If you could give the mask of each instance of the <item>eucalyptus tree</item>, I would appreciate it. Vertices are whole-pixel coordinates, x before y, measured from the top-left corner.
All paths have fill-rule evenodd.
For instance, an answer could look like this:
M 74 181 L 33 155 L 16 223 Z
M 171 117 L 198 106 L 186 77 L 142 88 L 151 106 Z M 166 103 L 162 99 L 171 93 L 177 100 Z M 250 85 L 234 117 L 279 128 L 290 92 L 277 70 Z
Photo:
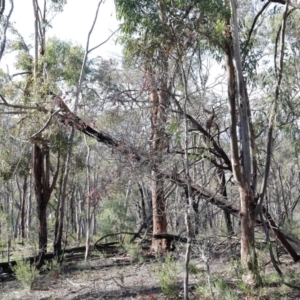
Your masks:
M 174 74 L 172 74 L 171 56 L 174 48 L 174 42 L 169 30 L 168 22 L 170 21 L 170 7 L 167 1 L 138 1 L 134 0 L 128 1 L 116 0 L 117 17 L 122 21 L 121 28 L 122 34 L 120 38 L 121 43 L 125 46 L 125 54 L 132 65 L 133 63 L 140 64 L 145 71 L 145 89 L 149 94 L 149 99 L 151 106 L 151 113 L 150 122 L 151 126 L 150 141 L 150 152 L 151 186 L 153 217 L 153 235 L 167 232 L 167 223 L 165 201 L 164 180 L 161 171 L 161 166 L 163 162 L 163 155 L 167 152 L 168 146 L 168 141 L 166 133 L 167 110 L 169 106 Z M 171 243 L 166 239 L 158 239 L 152 238 L 152 249 L 158 252 L 169 249 Z
M 197 47 L 203 47 L 216 57 L 224 56 L 227 73 L 228 101 L 230 131 L 230 148 L 229 152 L 219 143 L 214 135 L 191 115 L 187 114 L 182 107 L 178 109 L 188 118 L 190 123 L 206 137 L 207 150 L 212 156 L 211 162 L 217 167 L 232 172 L 234 179 L 234 184 L 239 192 L 240 204 L 241 236 L 241 263 L 249 272 L 249 282 L 259 280 L 255 255 L 255 237 L 254 232 L 255 222 L 260 213 L 268 182 L 274 128 L 278 107 L 278 103 L 282 90 L 286 27 L 288 17 L 293 15 L 288 1 L 273 1 L 280 4 L 286 4 L 285 9 L 282 13 L 282 23 L 280 27 L 280 49 L 277 41 L 275 45 L 276 79 L 273 89 L 273 104 L 270 110 L 270 116 L 265 138 L 266 148 L 266 155 L 264 159 L 265 167 L 258 174 L 257 157 L 257 142 L 253 122 L 252 111 L 253 107 L 248 94 L 249 85 L 245 78 L 246 74 L 251 79 L 258 66 L 258 61 L 253 60 L 250 50 L 254 48 L 253 30 L 259 17 L 268 7 L 272 3 L 261 4 L 261 8 L 254 20 L 252 27 L 248 28 L 243 26 L 239 19 L 241 10 L 238 9 L 236 1 L 230 1 L 167 1 L 116 1 L 118 16 L 123 23 L 121 40 L 125 45 L 128 53 L 132 54 L 141 59 L 148 73 L 150 85 L 149 93 L 154 109 L 152 113 L 152 126 L 158 123 L 163 133 L 166 119 L 161 118 L 162 123 L 157 122 L 155 113 L 160 111 L 156 109 L 155 102 L 162 107 L 161 112 L 163 117 L 165 112 L 165 103 L 160 103 L 159 95 L 163 100 L 163 93 L 171 94 L 171 90 L 164 84 L 159 85 L 159 93 L 155 94 L 155 83 L 159 83 L 152 74 L 153 67 L 158 62 L 157 74 L 164 75 L 169 68 L 170 57 L 176 57 L 178 63 L 185 47 L 190 47 L 191 51 Z M 156 195 L 158 186 L 152 186 L 153 205 L 158 207 L 157 202 L 163 203 L 163 193 Z M 154 126 L 152 136 L 158 144 L 164 135 L 156 135 Z M 293 259 L 297 260 L 298 256 L 286 243 L 285 245 Z M 243 30 L 249 32 L 242 44 L 240 34 Z M 157 175 L 157 170 L 153 166 L 152 174 Z M 166 230 L 165 224 L 159 230 Z M 152 183 L 158 182 L 153 176 Z M 152 144 L 152 150 L 158 150 Z M 258 190 L 258 181 L 262 183 Z
M 39 223 L 39 243 L 40 257 L 38 265 L 42 263 L 43 255 L 47 250 L 47 207 L 52 193 L 56 185 L 61 157 L 62 145 L 59 141 L 64 135 L 57 124 L 53 123 L 53 117 L 58 113 L 53 110 L 53 103 L 48 91 L 57 91 L 62 88 L 75 84 L 73 77 L 80 73 L 83 50 L 79 47 L 52 38 L 46 43 L 46 31 L 49 26 L 47 19 L 62 8 L 64 1 L 44 1 L 41 7 L 39 1 L 34 0 L 33 5 L 35 20 L 34 30 L 35 34 L 34 55 L 32 56 L 29 48 L 16 29 L 12 28 L 12 32 L 17 38 L 10 43 L 10 47 L 17 52 L 16 68 L 20 70 L 17 81 L 14 77 L 7 76 L 8 85 L 2 87 L 1 94 L 2 104 L 5 109 L 2 113 L 9 114 L 15 114 L 19 119 L 18 126 L 14 126 L 19 138 L 32 144 L 31 164 L 37 205 L 37 212 Z M 53 173 L 51 152 L 56 154 L 56 167 Z M 53 54 L 57 58 L 54 63 Z
M 1 26 L 0 31 L 1 29 L 0 48 L 0 62 L 2 58 L 5 50 L 6 49 L 7 37 L 7 32 L 9 27 L 11 15 L 12 15 L 14 8 L 14 1 L 12 0 L 9 1 L 10 5 L 10 8 L 8 13 L 7 16 L 4 15 L 7 2 L 6 0 L 1 0 L 0 5 L 0 18 Z

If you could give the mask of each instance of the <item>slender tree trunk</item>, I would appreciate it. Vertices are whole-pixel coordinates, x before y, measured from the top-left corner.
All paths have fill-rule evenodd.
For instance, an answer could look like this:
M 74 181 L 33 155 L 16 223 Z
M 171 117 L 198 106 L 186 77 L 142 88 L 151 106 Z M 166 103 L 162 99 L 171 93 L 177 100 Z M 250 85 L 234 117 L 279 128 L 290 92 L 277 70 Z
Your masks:
M 220 169 L 218 169 L 217 172 L 220 184 L 220 192 L 223 197 L 227 199 L 227 195 L 226 180 L 224 170 Z M 231 218 L 230 213 L 224 210 L 223 212 L 225 219 L 226 226 L 228 235 L 233 235 L 234 233 L 233 226 Z
M 25 207 L 26 201 L 25 203 L 26 198 L 27 186 L 28 188 L 27 181 L 27 176 L 24 177 L 23 190 L 23 194 L 21 208 L 21 233 L 22 243 L 25 238 Z
M 229 106 L 231 121 L 231 154 L 232 166 L 234 178 L 239 187 L 240 200 L 241 204 L 240 212 L 241 228 L 241 265 L 248 271 L 244 279 L 247 283 L 252 285 L 259 281 L 259 277 L 255 252 L 255 238 L 254 234 L 255 216 L 255 190 L 256 184 L 254 180 L 256 177 L 256 162 L 253 153 L 254 146 L 251 125 L 251 119 L 246 84 L 243 76 L 238 31 L 237 13 L 236 0 L 230 0 L 231 18 L 228 22 L 228 28 L 225 33 L 227 40 L 225 43 L 224 48 L 226 55 L 226 61 L 228 77 L 228 90 Z M 240 128 L 240 148 L 237 135 L 237 121 L 238 117 Z
M 29 190 L 27 203 L 26 212 L 26 238 L 29 239 L 31 223 L 32 205 L 32 196 L 31 198 L 32 192 L 31 194 L 32 188 L 31 189 L 32 183 L 32 178 L 30 175 L 29 182 Z
M 87 260 L 89 255 L 90 250 L 89 246 L 90 242 L 90 225 L 91 221 L 90 214 L 90 204 L 92 200 L 90 197 L 90 191 L 91 193 L 90 184 L 90 148 L 88 144 L 87 145 L 86 135 L 85 138 L 85 143 L 87 148 L 86 165 L 86 202 L 87 206 L 86 215 L 86 245 L 85 260 Z
M 146 224 L 147 216 L 145 202 L 145 196 L 143 187 L 143 183 L 141 182 L 139 182 L 138 185 L 140 193 L 141 199 L 141 205 L 139 205 L 139 216 L 143 223 L 146 228 L 147 226 L 147 222 Z
M 57 206 L 55 215 L 54 236 L 53 249 L 56 259 L 59 256 L 62 250 L 62 242 L 63 226 L 64 218 L 65 200 L 66 196 L 65 185 L 68 179 L 68 171 L 66 171 L 66 168 L 68 168 L 69 161 L 68 156 L 69 158 L 69 153 L 68 151 L 65 157 L 64 155 L 64 162 L 63 167 L 61 171 L 59 183 L 59 190 Z
M 61 189 L 59 199 L 57 210 L 57 215 L 55 224 L 54 237 L 53 249 L 55 257 L 58 258 L 62 250 L 62 238 L 63 232 L 64 216 L 65 202 L 67 194 L 67 186 L 70 160 L 71 150 L 69 150 L 67 154 L 66 158 L 62 175 Z M 74 134 L 74 130 L 72 128 L 71 135 L 73 135 Z M 73 141 L 73 138 L 70 138 L 69 141 Z
M 159 172 L 158 167 L 153 167 L 151 173 L 151 188 L 152 192 L 153 220 L 153 235 L 159 234 L 167 232 L 167 223 L 165 207 L 164 189 L 162 176 Z M 152 238 L 152 249 L 158 253 L 170 249 L 170 243 L 168 239 L 158 239 Z

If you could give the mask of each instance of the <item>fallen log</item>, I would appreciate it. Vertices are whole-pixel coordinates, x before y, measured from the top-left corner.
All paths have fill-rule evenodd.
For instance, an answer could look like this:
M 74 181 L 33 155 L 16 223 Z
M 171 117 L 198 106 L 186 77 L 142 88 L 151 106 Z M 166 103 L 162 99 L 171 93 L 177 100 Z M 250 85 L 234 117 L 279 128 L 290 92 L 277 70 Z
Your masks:
M 110 243 L 100 244 L 90 246 L 90 250 L 93 251 L 107 251 L 105 252 L 117 251 L 116 248 L 119 243 L 115 242 Z M 59 254 L 63 256 L 64 260 L 65 259 L 73 258 L 75 253 L 85 253 L 86 251 L 86 246 L 81 246 L 79 247 L 72 248 L 68 249 L 65 249 Z M 19 262 L 14 260 L 14 261 L 0 263 L 0 269 L 1 273 L 6 273 L 10 274 L 14 273 L 12 267 L 14 267 Z M 36 256 L 26 257 L 22 260 L 30 262 L 30 264 L 36 264 L 38 261 L 39 256 L 37 254 Z M 54 253 L 46 253 L 44 256 L 44 261 L 48 261 L 54 259 L 55 257 Z

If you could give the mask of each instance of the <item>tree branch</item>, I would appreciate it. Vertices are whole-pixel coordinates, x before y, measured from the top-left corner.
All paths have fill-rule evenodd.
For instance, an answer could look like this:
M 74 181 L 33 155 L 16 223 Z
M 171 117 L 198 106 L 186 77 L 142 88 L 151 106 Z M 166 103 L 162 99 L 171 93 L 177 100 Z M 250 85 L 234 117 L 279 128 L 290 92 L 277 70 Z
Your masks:
M 1 105 L 13 108 L 22 109 L 33 110 L 37 110 L 45 112 L 47 112 L 47 111 L 44 107 L 38 106 L 31 106 L 21 105 L 17 105 L 9 104 L 2 94 L 0 94 L 0 98 L 2 99 L 3 103 L 0 103 L 0 105 Z
M 10 0 L 11 6 L 11 8 L 7 17 L 3 31 L 2 35 L 2 39 L 0 47 L 0 62 L 1 60 L 5 50 L 6 42 L 6 35 L 9 24 L 9 21 L 12 14 L 14 8 L 14 4 L 13 0 Z M 1 4 L 1 12 L 0 16 L 2 16 L 5 6 L 5 2 L 4 0 Z
M 31 136 L 30 139 L 33 139 L 34 138 L 45 130 L 49 125 L 53 117 L 54 116 L 60 112 L 62 110 L 57 110 L 59 111 L 56 111 L 52 114 L 51 115 L 43 127 L 44 128 L 42 128 L 36 133 Z

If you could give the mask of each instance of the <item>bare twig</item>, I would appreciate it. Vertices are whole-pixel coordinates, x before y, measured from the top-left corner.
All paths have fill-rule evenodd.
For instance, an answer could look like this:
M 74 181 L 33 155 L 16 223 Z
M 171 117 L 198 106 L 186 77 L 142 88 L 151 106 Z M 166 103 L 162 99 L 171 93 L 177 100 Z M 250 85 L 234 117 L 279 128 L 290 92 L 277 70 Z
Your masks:
M 4 96 L 0 94 L 0 98 L 2 99 L 3 103 L 0 103 L 0 105 L 1 105 L 13 108 L 21 109 L 34 110 L 38 110 L 46 112 L 48 111 L 43 107 L 39 106 L 31 106 L 21 105 L 17 105 L 9 104 L 5 98 L 4 97 Z
M 14 4 L 13 0 L 10 0 L 11 6 L 11 8 L 7 17 L 3 31 L 2 36 L 2 40 L 0 46 L 0 61 L 1 61 L 3 54 L 5 50 L 6 42 L 6 35 L 9 24 L 9 21 L 12 14 L 14 8 Z M 1 16 L 3 12 L 5 7 L 4 2 L 3 1 L 2 5 L 1 10 Z M 3 8 L 3 11 L 2 10 Z
M 116 281 L 114 277 L 110 277 L 110 279 L 112 279 L 119 287 L 124 288 L 125 288 L 125 286 Z
M 53 113 L 51 115 L 43 127 L 44 128 L 42 128 L 36 133 L 32 135 L 29 139 L 31 139 L 35 137 L 44 131 L 49 125 L 53 117 L 54 116 L 62 110 L 58 110 Z
M 66 280 L 74 286 L 79 286 L 77 287 L 85 286 L 89 286 L 89 284 L 80 283 L 80 284 L 72 282 L 70 279 L 66 278 Z
M 258 19 L 260 16 L 269 5 L 270 3 L 268 0 L 257 14 L 254 19 L 250 30 L 249 31 L 247 41 L 246 41 L 244 46 L 242 50 L 242 53 L 244 53 L 247 48 L 251 38 L 251 36 L 254 30 L 254 28 Z M 244 61 L 244 56 L 243 59 Z
M 116 34 L 119 30 L 118 28 L 117 30 L 116 30 L 105 40 L 96 46 L 88 50 L 88 54 L 89 53 L 93 51 L 101 46 L 110 40 L 111 37 Z
M 271 161 L 271 157 L 273 149 L 273 131 L 275 124 L 277 112 L 279 97 L 281 86 L 282 79 L 283 75 L 283 68 L 284 64 L 283 62 L 284 58 L 285 40 L 285 36 L 286 24 L 289 13 L 288 8 L 289 4 L 289 0 L 287 0 L 286 4 L 286 8 L 284 13 L 281 28 L 281 43 L 279 71 L 275 93 L 274 102 L 272 108 L 271 114 L 269 120 L 268 137 L 266 153 L 266 158 L 264 174 L 263 181 L 261 187 L 258 203 L 255 210 L 255 219 L 258 216 L 261 209 L 267 186 L 267 182 L 268 180 Z M 276 57 L 275 60 L 276 62 Z

